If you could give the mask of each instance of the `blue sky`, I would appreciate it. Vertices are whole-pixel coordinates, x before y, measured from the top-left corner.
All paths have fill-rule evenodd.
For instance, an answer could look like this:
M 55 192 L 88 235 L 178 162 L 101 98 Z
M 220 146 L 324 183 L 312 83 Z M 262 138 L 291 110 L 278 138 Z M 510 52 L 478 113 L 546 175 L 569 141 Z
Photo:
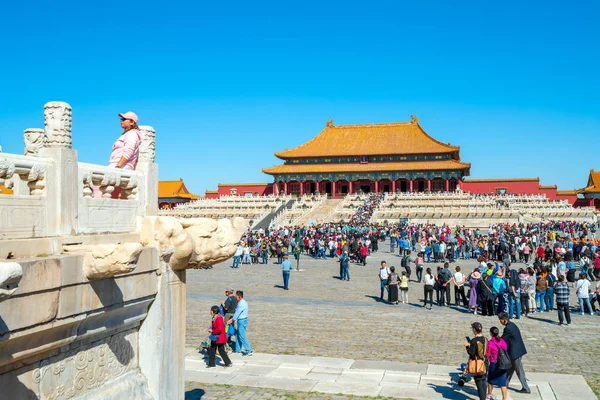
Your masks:
M 597 158 L 600 133 L 599 23 L 600 3 L 547 1 L 507 2 L 391 1 L 369 2 L 336 1 L 268 2 L 40 2 L 5 3 L 0 18 L 0 143 L 5 152 L 22 153 L 22 131 L 28 127 L 43 127 L 43 104 L 52 100 L 68 101 L 73 107 L 73 141 L 81 161 L 106 164 L 113 141 L 121 134 L 116 113 L 132 110 L 140 115 L 140 123 L 154 126 L 157 131 L 157 156 L 161 179 L 184 179 L 189 189 L 198 194 L 227 182 L 270 182 L 260 169 L 280 162 L 272 153 L 304 143 L 321 131 L 330 117 L 338 124 L 408 121 L 410 114 L 417 114 L 424 129 L 437 139 L 461 146 L 461 159 L 472 163 L 471 177 L 540 177 L 543 184 L 557 184 L 561 190 L 585 186 L 590 167 L 600 169 Z

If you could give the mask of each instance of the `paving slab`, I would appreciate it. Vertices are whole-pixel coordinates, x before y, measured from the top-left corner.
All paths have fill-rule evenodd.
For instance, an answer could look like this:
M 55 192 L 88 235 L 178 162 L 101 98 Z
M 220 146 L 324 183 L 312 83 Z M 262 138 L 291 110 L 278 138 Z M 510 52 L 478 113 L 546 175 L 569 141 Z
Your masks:
M 281 365 L 273 371 L 266 376 L 277 377 L 287 378 L 294 379 L 302 379 L 311 371 L 311 367 L 295 366 Z
M 272 362 L 272 360 L 278 356 L 274 354 L 262 353 L 254 353 L 250 356 L 244 356 L 240 353 L 229 353 L 228 355 L 232 361 L 250 362 L 255 364 L 259 363 L 263 363 L 267 364 Z
M 477 398 L 473 380 L 461 388 L 455 382 L 459 372 L 456 367 L 448 366 L 422 365 L 417 368 L 410 366 L 411 371 L 399 371 L 395 369 L 375 369 L 374 367 L 406 368 L 406 363 L 362 362 L 340 358 L 328 359 L 324 357 L 316 357 L 261 354 L 251 357 L 232 356 L 234 367 L 228 368 L 219 365 L 215 368 L 207 368 L 207 360 L 191 353 L 185 360 L 185 381 L 198 382 L 208 384 L 223 384 L 292 391 L 365 396 L 378 396 L 429 400 L 443 398 L 462 400 Z M 533 393 L 527 395 L 509 389 L 509 399 L 514 400 L 591 400 L 597 398 L 581 375 L 571 375 L 528 372 L 528 381 Z M 500 391 L 497 387 L 493 392 L 496 398 L 500 397 Z M 350 366 L 350 368 L 320 366 L 322 365 Z M 371 368 L 356 368 L 357 365 Z M 427 373 L 413 371 L 419 369 Z
M 222 374 L 200 371 L 185 370 L 184 377 L 185 381 L 190 381 L 195 382 L 217 384 L 226 384 L 233 376 L 230 374 Z
M 383 378 L 385 371 L 383 370 L 358 370 L 346 369 L 348 370 L 343 370 L 336 382 L 361 383 L 372 383 L 379 384 Z
M 553 390 L 548 382 L 542 382 L 537 385 L 537 389 L 542 400 L 556 400 L 556 397 Z
M 240 375 L 263 376 L 265 376 L 277 369 L 277 366 L 271 365 L 262 365 L 244 364 L 237 373 Z
M 333 368 L 340 368 L 347 369 L 351 367 L 355 360 L 352 359 L 340 358 L 314 357 L 310 362 L 310 366 Z
M 231 385 L 256 387 L 263 388 L 283 389 L 287 390 L 308 392 L 311 391 L 317 382 L 315 381 L 294 379 L 270 377 L 266 376 L 258 376 L 238 375 L 231 378 L 227 383 Z
M 424 374 L 428 373 L 427 372 L 427 364 L 422 364 L 404 363 L 385 361 L 377 361 L 357 360 L 352 364 L 351 369 L 373 369 L 382 370 L 399 371 L 416 372 Z
M 305 377 L 300 379 L 307 379 L 317 381 L 333 382 L 337 381 L 340 375 L 341 374 L 331 374 L 321 373 L 309 372 Z
M 461 372 L 458 367 L 453 366 L 449 366 L 437 365 L 430 364 L 427 366 L 427 370 L 426 375 L 448 375 Z
M 338 374 L 338 375 L 342 373 L 344 369 L 340 368 L 336 368 L 322 367 L 316 366 L 311 369 L 312 374 L 313 373 L 317 373 L 334 374 Z
M 311 391 L 332 394 L 337 394 L 339 393 L 347 395 L 364 396 L 370 396 L 374 397 L 378 396 L 382 389 L 382 387 L 375 383 L 340 382 L 325 382 L 321 381 L 314 386 Z
M 420 383 L 423 384 L 427 383 L 440 384 L 444 383 L 448 384 L 452 382 L 453 381 L 451 376 L 447 375 L 446 376 L 440 375 L 421 375 L 420 379 Z
M 417 373 L 408 373 L 392 371 L 386 371 L 380 383 L 383 386 L 388 385 L 392 385 L 400 383 L 419 385 L 420 381 L 421 375 Z
M 310 364 L 313 359 L 313 357 L 298 355 L 278 355 L 269 362 L 275 364 L 288 364 L 303 365 L 310 366 Z
M 597 397 L 588 385 L 583 376 L 578 375 L 576 376 L 572 376 L 567 380 L 563 379 L 549 380 L 547 381 L 550 385 L 557 399 L 562 399 L 591 400 L 597 400 Z

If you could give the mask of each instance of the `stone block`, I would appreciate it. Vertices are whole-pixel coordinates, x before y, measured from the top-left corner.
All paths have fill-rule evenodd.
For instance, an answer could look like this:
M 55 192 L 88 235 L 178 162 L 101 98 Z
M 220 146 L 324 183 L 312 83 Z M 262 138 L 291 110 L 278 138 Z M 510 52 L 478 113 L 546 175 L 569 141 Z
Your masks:
M 59 290 L 52 290 L 54 291 L 41 292 L 34 295 L 13 297 L 8 299 L 0 304 L 0 335 L 13 330 L 21 329 L 53 320 L 57 316 L 57 312 L 59 300 Z
M 60 257 L 56 258 L 52 257 L 38 260 L 22 261 L 19 262 L 23 270 L 23 277 L 19 285 L 19 290 L 13 295 L 17 296 L 21 296 L 32 293 L 58 288 L 60 285 L 60 277 L 61 273 L 60 268 Z
M 60 296 L 58 318 L 63 318 L 129 301 L 148 296 L 156 295 L 157 291 L 157 277 L 155 273 L 147 273 L 145 274 L 126 275 L 120 277 L 104 279 L 92 282 L 62 288 Z
M 0 259 L 4 258 L 10 253 L 12 253 L 16 259 L 19 259 L 35 257 L 42 254 L 49 255 L 57 255 L 62 251 L 62 247 L 60 244 L 60 238 L 56 237 L 55 238 L 13 239 L 4 239 L 0 241 Z

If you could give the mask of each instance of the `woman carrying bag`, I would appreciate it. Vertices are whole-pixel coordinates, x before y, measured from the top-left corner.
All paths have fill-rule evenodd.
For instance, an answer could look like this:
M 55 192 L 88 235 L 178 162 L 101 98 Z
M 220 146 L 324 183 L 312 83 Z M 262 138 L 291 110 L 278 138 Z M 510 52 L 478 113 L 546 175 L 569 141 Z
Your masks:
M 463 342 L 469 356 L 469 358 L 466 369 L 466 372 L 473 377 L 477 388 L 478 394 L 480 400 L 485 400 L 487 392 L 487 363 L 488 341 L 482 334 L 483 329 L 482 324 L 478 322 L 475 322 L 471 325 L 474 336 L 472 339 L 468 337 Z
M 501 388 L 502 396 L 503 400 L 507 400 L 507 370 L 512 366 L 510 358 L 507 352 L 508 348 L 507 344 L 501 336 L 497 327 L 492 327 L 490 330 L 490 339 L 488 343 L 488 347 L 487 356 L 489 360 L 489 365 L 487 378 L 488 394 L 488 398 L 492 398 L 492 393 L 494 386 Z
M 225 350 L 225 344 L 227 343 L 227 339 L 223 317 L 219 312 L 219 306 L 212 306 L 210 312 L 213 319 L 212 326 L 208 331 L 211 335 L 209 337 L 211 341 L 210 346 L 208 350 L 209 354 L 209 362 L 208 367 L 211 368 L 216 366 L 215 358 L 217 349 L 219 351 L 219 355 L 227 368 L 233 365 Z

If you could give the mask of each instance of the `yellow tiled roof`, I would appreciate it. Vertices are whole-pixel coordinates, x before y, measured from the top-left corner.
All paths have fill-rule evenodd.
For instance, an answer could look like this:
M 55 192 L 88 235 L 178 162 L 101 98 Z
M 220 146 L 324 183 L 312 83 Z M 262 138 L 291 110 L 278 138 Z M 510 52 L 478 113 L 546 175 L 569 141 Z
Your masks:
M 590 175 L 589 175 L 587 187 L 584 188 L 579 190 L 578 192 L 583 193 L 583 192 L 594 193 L 599 193 L 600 191 L 600 171 L 594 171 L 592 168 L 590 171 Z
M 322 157 L 376 155 L 421 154 L 444 153 L 458 153 L 460 147 L 442 143 L 428 135 L 420 126 L 417 119 L 414 115 L 412 122 L 347 125 L 334 126 L 332 121 L 328 122 L 325 129 L 318 135 L 309 141 L 292 149 L 274 153 L 278 157 L 284 159 L 299 157 Z
M 453 160 L 442 160 L 438 161 L 417 161 L 397 162 L 375 163 L 335 163 L 313 164 L 284 164 L 269 168 L 265 168 L 261 171 L 268 174 L 305 173 L 353 172 L 399 171 L 416 171 L 439 170 L 450 170 L 469 169 L 472 164 Z
M 539 185 L 539 189 L 557 189 L 557 185 Z
M 556 195 L 559 196 L 570 196 L 577 195 L 577 191 L 575 190 L 557 190 Z
M 196 199 L 200 197 L 196 195 L 189 192 L 186 187 L 182 179 L 174 181 L 159 181 L 158 188 L 158 198 L 171 198 L 176 197 L 192 199 Z

